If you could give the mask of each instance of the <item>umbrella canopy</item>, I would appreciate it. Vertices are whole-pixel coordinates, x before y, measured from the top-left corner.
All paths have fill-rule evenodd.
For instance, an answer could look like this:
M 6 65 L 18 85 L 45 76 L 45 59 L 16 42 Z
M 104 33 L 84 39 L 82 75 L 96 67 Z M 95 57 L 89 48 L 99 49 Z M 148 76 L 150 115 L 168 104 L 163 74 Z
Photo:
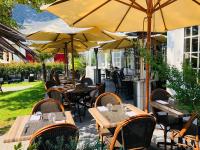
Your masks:
M 69 39 L 61 39 L 63 40 L 54 41 L 56 42 L 51 42 L 44 44 L 34 44 L 34 42 L 31 46 L 31 47 L 35 47 L 41 51 L 50 52 L 52 51 L 53 52 L 57 51 L 58 49 L 62 50 L 66 48 L 67 48 L 68 52 L 72 52 L 71 45 L 71 40 Z M 74 39 L 74 49 L 78 52 L 82 52 L 88 50 L 89 48 L 98 46 L 97 43 L 93 42 L 83 42 L 79 40 Z
M 198 25 L 200 24 L 199 16 L 200 12 L 200 0 L 88 0 L 83 2 L 82 0 L 59 0 L 47 6 L 46 10 L 58 16 L 68 23 L 70 26 L 83 27 L 89 27 L 94 26 L 114 32 L 117 31 L 143 31 L 148 29 L 146 28 L 143 29 L 143 19 L 147 17 L 147 14 L 152 14 L 152 31 L 159 32 L 170 30 L 187 26 Z
M 113 41 L 114 42 L 103 43 L 100 47 L 105 50 L 108 49 L 119 49 L 128 48 L 132 48 L 134 44 L 133 40 L 125 38 L 124 39 Z
M 95 26 L 112 32 L 119 31 L 147 31 L 147 55 L 151 56 L 150 55 L 151 41 L 151 32 L 161 32 L 188 26 L 196 25 L 200 24 L 200 0 L 89 0 L 85 1 L 79 0 L 59 0 L 47 6 L 46 10 L 60 17 L 70 25 L 78 27 L 86 27 Z M 149 60 L 146 60 L 146 97 L 145 110 L 148 111 L 149 107 L 149 95 L 150 73 L 150 69 Z
M 65 22 L 60 19 L 55 19 L 55 20 L 48 22 L 50 23 L 45 23 L 45 25 L 41 24 L 43 25 L 40 24 L 35 27 L 36 26 L 30 27 L 33 29 L 31 30 L 24 31 L 27 36 L 27 37 L 29 40 L 40 41 L 55 41 L 63 39 L 68 39 L 70 38 L 70 34 L 74 34 L 74 38 L 78 39 L 82 41 L 106 41 L 111 40 L 124 38 L 126 36 L 121 34 L 116 33 L 112 33 L 107 31 L 101 30 L 97 28 L 77 28 L 69 27 Z

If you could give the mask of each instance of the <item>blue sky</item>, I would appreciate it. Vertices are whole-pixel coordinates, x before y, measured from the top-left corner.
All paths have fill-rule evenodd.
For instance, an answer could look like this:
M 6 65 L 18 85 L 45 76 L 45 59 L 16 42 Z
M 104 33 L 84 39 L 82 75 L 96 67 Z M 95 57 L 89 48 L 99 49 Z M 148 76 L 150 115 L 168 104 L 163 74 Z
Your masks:
M 37 11 L 26 5 L 17 4 L 13 9 L 13 17 L 16 21 L 18 24 L 23 25 L 32 25 L 36 23 L 37 22 L 42 22 L 52 20 L 58 17 L 56 17 L 56 16 L 50 13 L 46 12 L 38 13 Z

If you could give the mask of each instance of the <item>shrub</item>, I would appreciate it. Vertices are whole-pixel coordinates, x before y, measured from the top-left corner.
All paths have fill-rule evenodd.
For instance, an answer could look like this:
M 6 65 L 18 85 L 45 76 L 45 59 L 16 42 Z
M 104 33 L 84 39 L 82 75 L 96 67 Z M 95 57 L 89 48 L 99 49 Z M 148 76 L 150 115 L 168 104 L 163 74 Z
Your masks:
M 35 76 L 37 76 L 41 74 L 42 73 L 41 66 L 42 68 L 42 64 L 40 63 L 23 63 L 19 62 L 19 63 L 14 62 L 16 63 L 2 64 L 0 66 L 0 77 L 3 77 L 4 79 L 8 79 L 9 75 L 21 75 L 22 79 L 26 78 L 30 75 L 28 74 L 35 74 Z M 57 63 L 53 62 L 55 63 L 46 63 L 47 67 L 47 71 L 51 72 L 49 71 L 53 68 L 55 68 L 57 70 L 63 71 L 64 69 L 64 64 L 62 63 Z

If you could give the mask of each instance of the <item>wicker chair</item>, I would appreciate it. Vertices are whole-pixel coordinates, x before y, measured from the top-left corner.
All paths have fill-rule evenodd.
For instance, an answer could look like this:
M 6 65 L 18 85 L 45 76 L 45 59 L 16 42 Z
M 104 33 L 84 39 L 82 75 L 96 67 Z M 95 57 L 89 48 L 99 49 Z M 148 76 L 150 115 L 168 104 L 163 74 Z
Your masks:
M 198 114 L 197 113 L 193 113 L 190 117 L 188 121 L 186 122 L 181 130 L 171 130 L 171 134 L 170 137 L 172 142 L 171 143 L 171 149 L 173 149 L 173 145 L 175 144 L 175 139 L 182 138 L 184 138 L 185 143 L 179 143 L 178 141 L 177 146 L 187 148 L 197 149 L 197 146 L 199 149 L 199 144 L 196 143 L 199 143 L 198 138 L 196 138 L 196 134 L 197 135 L 199 136 L 196 131 L 198 126 L 194 124 L 193 125 L 194 120 L 198 118 Z
M 147 148 L 150 146 L 151 140 L 153 134 L 154 128 L 155 130 L 156 121 L 154 117 L 150 115 L 138 115 L 140 116 L 135 116 L 128 119 L 119 125 L 117 127 L 112 138 L 110 138 L 106 141 L 108 141 L 109 150 L 113 150 L 116 148 L 122 148 L 126 150 L 129 149 L 142 149 Z
M 100 95 L 96 98 L 95 107 L 101 106 L 105 106 L 109 103 L 113 104 L 114 105 L 118 105 L 122 103 L 121 98 L 117 95 L 113 93 L 109 92 L 105 92 L 107 93 L 104 93 Z M 110 130 L 102 128 L 100 128 L 100 127 L 96 122 L 96 127 L 98 131 L 99 135 L 99 137 L 101 140 L 101 144 L 103 147 L 104 138 L 105 136 L 109 136 L 110 134 Z
M 118 105 L 122 103 L 121 98 L 117 95 L 114 93 L 108 92 L 106 92 L 98 96 L 95 103 L 95 107 L 101 106 L 105 106 L 109 103 L 113 104 L 114 105 Z
M 44 99 L 35 104 L 35 105 L 32 110 L 32 114 L 33 114 L 39 111 L 43 113 L 58 112 L 64 112 L 64 108 L 62 104 L 58 101 L 51 98 L 47 98 L 49 99 Z
M 63 92 L 62 89 L 54 88 L 49 88 L 47 91 L 47 93 L 50 99 L 51 98 L 55 100 L 57 100 L 63 104 L 64 100 Z
M 46 81 L 45 86 L 46 91 L 47 90 L 52 87 L 55 86 L 56 86 L 56 85 L 55 81 L 51 80 L 50 81 Z
M 176 129 L 181 126 L 180 125 L 179 118 L 177 118 L 167 113 L 163 112 L 160 110 L 153 107 L 151 108 L 153 113 L 156 118 L 157 123 L 160 124 L 160 125 L 164 132 L 164 142 L 158 142 L 157 145 L 158 147 L 160 144 L 164 144 L 165 149 L 167 148 L 167 144 L 170 145 L 171 145 L 171 143 L 167 143 L 167 132 L 171 129 Z M 155 89 L 151 94 L 150 101 L 154 101 L 159 100 L 168 101 L 169 97 L 171 96 L 166 90 L 162 89 Z
M 99 89 L 100 88 L 96 88 L 96 89 L 90 92 L 89 96 L 87 96 L 83 99 L 81 105 L 82 103 L 85 107 L 86 108 L 90 108 L 94 107 L 94 104 L 98 95 Z
M 97 84 L 97 85 L 99 89 L 98 96 L 104 93 L 105 93 L 105 83 L 100 83 L 102 84 Z
M 79 136 L 79 132 L 77 127 L 71 124 L 53 124 L 55 125 L 50 125 L 43 128 L 38 131 L 32 135 L 29 146 L 30 147 L 28 148 L 33 147 L 38 150 L 55 149 L 55 147 L 61 147 L 58 149 L 69 150 L 76 150 L 77 145 Z M 34 147 L 35 145 L 36 147 L 36 148 Z
M 93 82 L 91 78 L 83 78 L 82 80 L 81 78 L 81 83 L 83 83 L 83 84 L 87 83 L 87 85 L 93 85 Z

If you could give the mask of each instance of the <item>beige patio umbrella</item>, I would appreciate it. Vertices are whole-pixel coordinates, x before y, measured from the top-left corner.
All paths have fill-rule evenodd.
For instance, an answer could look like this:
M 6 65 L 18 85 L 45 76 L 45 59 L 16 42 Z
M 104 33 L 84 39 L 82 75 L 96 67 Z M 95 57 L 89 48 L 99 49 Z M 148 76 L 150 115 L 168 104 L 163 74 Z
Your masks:
M 132 48 L 134 43 L 133 40 L 125 38 L 111 42 L 104 43 L 99 46 L 104 50 L 109 49 L 119 49 L 128 48 Z
M 33 30 L 28 33 L 33 32 L 26 37 L 30 40 L 39 41 L 51 41 L 53 42 L 64 39 L 68 39 L 71 41 L 72 57 L 72 65 L 73 75 L 72 77 L 74 81 L 74 55 L 73 53 L 74 39 L 78 39 L 81 41 L 87 42 L 88 41 L 103 41 L 117 39 L 123 38 L 125 37 L 124 35 L 120 35 L 116 33 L 113 33 L 101 30 L 97 28 L 76 28 L 70 27 L 60 19 L 56 19 L 56 20 L 51 22 L 45 26 L 42 26 L 41 29 L 37 29 L 37 26 L 35 27 L 36 29 L 31 29 Z
M 72 44 L 71 39 L 63 39 L 54 42 L 50 42 L 45 44 L 37 44 L 33 43 L 31 46 L 31 47 L 35 47 L 40 52 L 56 53 L 64 53 L 65 57 L 65 72 L 68 72 L 68 64 L 66 62 L 68 61 L 66 60 L 68 57 L 68 53 L 73 53 L 74 50 L 76 52 L 83 52 L 93 47 L 95 47 L 99 45 L 95 42 L 83 42 L 80 40 L 74 39 L 73 46 L 73 50 L 72 49 Z M 73 67 L 73 64 L 72 65 Z
M 94 26 L 110 31 L 143 31 L 147 31 L 147 55 L 150 55 L 151 32 L 161 32 L 175 29 L 188 26 L 196 25 L 200 24 L 200 0 L 89 0 L 85 1 L 81 0 L 59 0 L 49 5 L 45 9 L 60 17 L 65 21 L 71 26 L 82 27 L 89 27 Z M 146 99 L 145 110 L 148 111 L 149 101 L 149 91 L 150 67 L 147 59 L 146 68 Z

